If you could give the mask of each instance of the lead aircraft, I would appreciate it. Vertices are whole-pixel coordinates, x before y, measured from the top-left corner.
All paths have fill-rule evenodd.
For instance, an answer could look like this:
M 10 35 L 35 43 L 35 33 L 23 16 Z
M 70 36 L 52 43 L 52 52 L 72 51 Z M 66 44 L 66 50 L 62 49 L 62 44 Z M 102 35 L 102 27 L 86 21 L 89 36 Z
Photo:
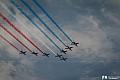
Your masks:
M 74 45 L 78 47 L 78 44 L 80 43 L 78 43 L 73 40 L 74 41 L 70 44 L 73 45 Z

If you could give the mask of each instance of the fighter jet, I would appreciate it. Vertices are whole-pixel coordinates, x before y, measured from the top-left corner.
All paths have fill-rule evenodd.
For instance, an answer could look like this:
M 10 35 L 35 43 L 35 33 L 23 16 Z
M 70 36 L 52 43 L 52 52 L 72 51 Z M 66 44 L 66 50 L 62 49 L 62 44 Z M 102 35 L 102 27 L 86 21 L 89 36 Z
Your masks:
M 38 53 L 37 53 L 33 51 L 32 54 L 36 55 L 37 57 L 38 55 Z
M 66 46 L 67 48 L 64 49 L 68 49 L 72 51 L 72 48 L 74 47 Z
M 74 45 L 78 47 L 78 44 L 80 43 L 76 43 L 73 39 L 73 43 L 72 41 L 71 45 Z
M 26 51 L 22 51 L 22 49 L 19 54 L 23 54 L 26 55 Z
M 58 54 L 54 57 L 58 57 L 61 58 L 63 56 Z
M 68 58 L 61 57 L 60 61 L 61 60 L 67 61 L 65 60 Z
M 66 54 L 67 51 L 66 51 L 62 49 L 60 52 Z
M 48 54 L 44 53 L 43 56 L 45 56 L 49 57 L 50 54 Z

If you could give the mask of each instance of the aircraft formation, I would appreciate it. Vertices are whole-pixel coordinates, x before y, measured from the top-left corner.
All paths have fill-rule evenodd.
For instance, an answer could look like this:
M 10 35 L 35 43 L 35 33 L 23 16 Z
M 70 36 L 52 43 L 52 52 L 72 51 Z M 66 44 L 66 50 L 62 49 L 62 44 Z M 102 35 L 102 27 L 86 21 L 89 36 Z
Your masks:
M 61 53 L 62 53 L 66 54 L 67 52 L 67 50 L 73 51 L 72 50 L 73 47 L 70 46 L 65 44 L 61 38 L 45 23 L 41 18 L 34 10 L 35 9 L 32 9 L 28 3 L 23 0 L 20 0 L 25 7 L 33 14 L 36 19 L 38 19 L 39 22 L 42 23 L 43 26 L 57 39 L 58 39 L 59 42 L 64 46 L 65 46 L 65 50 L 60 48 L 59 45 L 56 44 L 44 31 L 40 28 L 38 24 L 36 24 L 34 20 L 28 15 L 26 13 L 15 1 L 16 0 L 10 0 L 11 4 L 15 6 L 18 11 L 23 15 L 24 15 L 24 17 L 28 19 L 34 26 L 36 28 L 52 43 L 58 50 L 59 48 L 60 54 L 57 53 L 57 54 L 45 43 L 32 32 L 32 30 L 30 30 L 28 26 L 27 26 L 14 14 L 12 12 L 5 4 L 6 3 L 2 3 L 1 1 L 0 6 L 1 6 L 15 19 L 27 30 L 31 33 L 31 35 L 35 37 L 38 40 L 48 49 L 55 55 L 55 57 L 61 58 L 59 59 L 65 61 L 68 59 L 64 57 L 63 56 Z M 25 39 L 33 46 L 41 53 L 43 54 L 43 56 L 49 57 L 50 54 L 46 53 L 42 50 L 31 40 L 21 31 L 8 19 L 0 12 L 0 18 L 1 18 L 8 23 L 11 28 L 12 28 L 18 33 Z M 35 4 L 49 19 L 58 29 L 68 40 L 71 44 L 71 45 L 75 45 L 77 48 L 79 43 L 77 42 L 76 42 L 69 37 L 64 31 L 55 21 L 45 10 L 37 1 L 38 0 L 32 0 Z M 16 37 L 12 32 L 13 31 L 9 31 L 0 21 L 0 27 L 16 40 L 18 42 L 32 54 L 35 54 L 33 55 L 38 56 L 38 52 L 36 52 L 33 50 L 32 50 Z M 2 35 L 0 33 L 0 38 L 1 38 L 17 50 L 19 53 L 20 54 L 26 55 L 27 51 L 20 50 L 19 48 L 18 48 Z

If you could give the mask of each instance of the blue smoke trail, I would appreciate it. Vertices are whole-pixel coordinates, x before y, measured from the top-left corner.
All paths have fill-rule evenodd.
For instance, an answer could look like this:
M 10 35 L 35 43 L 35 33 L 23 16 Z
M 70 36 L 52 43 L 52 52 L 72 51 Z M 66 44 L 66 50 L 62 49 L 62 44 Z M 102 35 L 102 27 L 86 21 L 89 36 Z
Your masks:
M 12 0 L 10 0 L 13 5 L 26 17 L 34 26 L 46 36 L 51 42 L 54 46 L 55 46 L 61 51 L 60 47 L 50 39 L 48 35 L 39 27 L 38 28 L 38 24 L 37 26 L 36 24 L 24 11 Z
M 67 45 L 54 33 L 46 24 L 35 12 L 24 0 L 19 0 L 31 11 L 42 24 L 55 36 L 66 48 Z
M 73 42 L 70 38 L 62 29 L 61 27 L 60 29 L 60 27 L 53 19 L 42 7 L 36 0 L 33 0 L 33 1 L 45 14 L 55 25 L 67 38 L 72 42 Z

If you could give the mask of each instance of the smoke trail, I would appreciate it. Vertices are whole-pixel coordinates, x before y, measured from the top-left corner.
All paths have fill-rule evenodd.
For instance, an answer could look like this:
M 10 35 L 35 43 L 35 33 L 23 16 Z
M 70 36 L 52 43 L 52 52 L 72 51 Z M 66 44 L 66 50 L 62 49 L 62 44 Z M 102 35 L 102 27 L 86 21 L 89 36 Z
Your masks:
M 67 37 L 69 41 L 73 42 L 71 39 L 63 30 L 53 19 L 44 9 L 37 1 L 38 0 L 33 0 L 33 1 L 44 13 L 54 24 L 63 34 Z
M 8 30 L 0 23 L 1 28 L 2 28 L 9 34 L 16 40 L 23 46 L 27 49 L 32 53 L 32 50 L 30 49 L 23 43 L 15 36 Z
M 26 17 L 38 30 L 43 34 L 47 37 L 45 38 L 48 38 L 53 45 L 55 46 L 61 51 L 60 47 L 55 43 L 51 40 L 53 39 L 50 39 L 48 35 L 35 23 L 23 10 L 12 0 L 10 0 L 13 5 Z
M 39 38 L 33 33 L 30 32 L 33 32 L 20 21 L 22 20 L 20 20 L 14 15 L 13 14 L 7 7 L 4 3 L 0 3 L 3 8 L 7 10 L 9 14 L 11 14 L 23 27 L 24 25 L 24 29 L 25 28 L 37 39 L 47 48 L 53 53 L 56 55 L 56 53 L 49 47 Z
M 37 46 L 27 37 L 17 28 L 13 25 L 15 24 L 13 24 L 4 16 L 0 13 L 0 16 L 13 28 L 20 34 L 29 42 L 42 53 L 44 54 L 44 52 Z
M 0 37 L 8 43 L 18 51 L 21 52 L 16 46 L 11 43 L 5 38 L 1 35 L 0 36 Z
M 67 45 L 54 33 L 46 24 L 35 12 L 24 0 L 21 0 L 22 3 L 31 11 L 42 24 L 55 36 L 66 48 Z

